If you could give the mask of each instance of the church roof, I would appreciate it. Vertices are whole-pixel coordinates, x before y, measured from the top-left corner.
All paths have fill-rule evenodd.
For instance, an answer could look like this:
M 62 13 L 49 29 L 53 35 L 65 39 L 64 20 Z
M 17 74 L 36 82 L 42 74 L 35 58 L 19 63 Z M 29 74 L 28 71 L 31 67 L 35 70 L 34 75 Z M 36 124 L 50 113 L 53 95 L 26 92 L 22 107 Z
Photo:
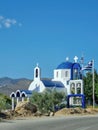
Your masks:
M 21 93 L 23 93 L 23 92 L 27 94 L 27 95 L 32 94 L 32 91 L 28 90 L 21 90 Z
M 58 81 L 46 80 L 42 80 L 42 81 L 46 88 L 47 87 L 51 87 L 64 88 L 64 87 L 63 83 L 62 83 Z
M 67 62 L 63 62 L 59 65 L 58 66 L 56 69 L 71 69 L 73 65 L 73 63 L 68 61 Z

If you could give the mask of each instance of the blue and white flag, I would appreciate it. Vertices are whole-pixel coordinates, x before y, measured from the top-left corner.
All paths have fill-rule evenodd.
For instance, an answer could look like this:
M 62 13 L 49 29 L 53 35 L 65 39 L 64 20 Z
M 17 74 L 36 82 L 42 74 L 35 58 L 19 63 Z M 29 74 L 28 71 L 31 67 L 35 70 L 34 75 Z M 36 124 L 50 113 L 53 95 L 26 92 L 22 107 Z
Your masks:
M 88 64 L 81 69 L 83 70 L 91 70 L 93 66 L 93 62 L 92 59 L 89 63 L 88 61 Z

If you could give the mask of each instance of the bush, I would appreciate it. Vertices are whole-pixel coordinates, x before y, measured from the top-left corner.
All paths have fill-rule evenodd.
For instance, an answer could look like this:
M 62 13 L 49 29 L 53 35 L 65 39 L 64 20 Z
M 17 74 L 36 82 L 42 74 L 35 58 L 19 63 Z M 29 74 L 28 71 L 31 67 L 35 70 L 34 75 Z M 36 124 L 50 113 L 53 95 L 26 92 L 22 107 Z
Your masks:
M 7 109 L 11 108 L 11 102 L 10 98 L 9 98 L 6 96 L 2 94 L 0 94 L 0 111 L 3 109 Z
M 55 91 L 51 92 L 38 93 L 34 92 L 32 95 L 32 96 L 30 100 L 32 103 L 37 105 L 39 111 L 43 114 L 47 113 L 47 114 L 51 112 L 54 112 L 55 110 L 55 106 L 60 106 L 63 99 L 64 101 L 65 97 L 65 94 L 64 93 L 60 93 Z
M 0 112 L 1 110 L 6 108 L 6 100 L 2 97 L 0 95 Z

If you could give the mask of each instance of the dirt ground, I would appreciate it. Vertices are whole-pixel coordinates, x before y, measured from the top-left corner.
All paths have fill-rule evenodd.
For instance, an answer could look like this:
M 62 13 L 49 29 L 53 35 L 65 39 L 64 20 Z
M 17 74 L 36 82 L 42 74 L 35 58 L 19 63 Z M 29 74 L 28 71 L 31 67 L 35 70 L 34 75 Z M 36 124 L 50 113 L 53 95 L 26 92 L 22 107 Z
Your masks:
M 32 117 L 36 117 L 51 116 L 64 116 L 68 115 L 66 116 L 71 115 L 91 115 L 98 114 L 98 108 L 94 108 L 93 110 L 93 108 L 89 108 L 83 109 L 78 107 L 76 108 L 64 108 L 54 113 L 55 112 L 50 112 L 50 113 L 49 115 L 45 114 L 47 115 L 42 115 L 38 110 L 37 112 L 37 107 L 35 105 L 31 104 L 28 102 L 19 102 L 14 111 L 10 110 L 6 110 L 6 111 L 0 113 L 0 120 L 3 119 L 10 119 L 21 118 Z
M 93 114 L 98 114 L 98 109 L 94 108 L 95 109 L 91 108 L 87 108 L 85 109 L 79 108 L 66 108 L 62 109 L 56 112 L 55 115 L 56 116 L 61 115 L 65 116 L 63 115 L 71 115 L 76 114 L 74 115 L 78 114 L 80 115 Z

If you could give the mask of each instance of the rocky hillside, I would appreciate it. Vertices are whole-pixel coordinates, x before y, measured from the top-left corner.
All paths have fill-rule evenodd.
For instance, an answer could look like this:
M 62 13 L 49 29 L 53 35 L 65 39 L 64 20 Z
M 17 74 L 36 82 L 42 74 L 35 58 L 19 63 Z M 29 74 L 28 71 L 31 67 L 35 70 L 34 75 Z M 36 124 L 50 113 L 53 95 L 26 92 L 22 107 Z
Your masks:
M 10 95 L 12 91 L 16 91 L 18 89 L 23 89 L 21 90 L 25 89 L 28 89 L 29 86 L 32 81 L 33 80 L 31 80 L 24 78 L 18 79 L 14 79 L 6 77 L 2 78 L 0 78 L 0 93 L 1 93 L 5 94 L 9 96 Z

